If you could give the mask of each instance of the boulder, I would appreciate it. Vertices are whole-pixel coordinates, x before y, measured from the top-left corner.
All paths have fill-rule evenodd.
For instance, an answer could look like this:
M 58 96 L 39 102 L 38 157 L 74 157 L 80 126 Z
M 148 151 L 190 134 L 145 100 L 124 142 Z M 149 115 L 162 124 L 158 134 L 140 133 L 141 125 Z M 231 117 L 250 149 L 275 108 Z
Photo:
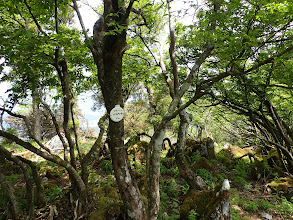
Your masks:
M 64 147 L 61 140 L 60 139 L 58 135 L 55 136 L 50 139 L 50 140 L 45 143 L 45 145 L 51 152 L 51 153 L 55 154 L 59 154 L 63 152 L 64 151 Z M 62 136 L 65 141 L 66 141 L 65 135 L 63 133 Z
M 106 186 L 94 188 L 93 190 L 94 196 L 95 194 L 94 198 L 96 198 L 96 205 L 97 211 L 92 214 L 89 218 L 89 220 L 103 220 L 118 219 L 120 218 L 123 212 L 123 204 L 120 198 L 120 196 L 116 188 L 109 185 L 104 185 Z
M 199 141 L 198 141 L 191 139 L 187 139 L 186 141 L 185 150 L 184 150 L 186 155 L 190 156 L 189 157 L 193 155 L 191 154 L 199 150 L 200 155 L 208 159 L 215 159 L 215 153 L 214 142 L 211 138 L 207 137 L 209 138 L 205 138 Z
M 185 198 L 182 206 L 180 210 L 180 219 L 187 219 L 191 211 L 196 212 L 200 219 L 211 220 L 209 219 L 218 220 L 231 220 L 232 218 L 231 210 L 230 205 L 230 186 L 229 182 L 226 178 L 222 185 L 217 186 L 214 190 L 198 191 L 194 189 L 189 190 Z
M 281 194 L 286 197 L 286 199 L 290 201 L 291 197 L 293 197 L 293 179 L 289 177 L 282 177 L 275 181 L 273 181 L 270 183 L 269 184 L 270 187 L 276 190 Z
M 272 220 L 272 215 L 269 214 L 264 212 L 260 212 L 259 214 L 263 219 L 268 220 Z

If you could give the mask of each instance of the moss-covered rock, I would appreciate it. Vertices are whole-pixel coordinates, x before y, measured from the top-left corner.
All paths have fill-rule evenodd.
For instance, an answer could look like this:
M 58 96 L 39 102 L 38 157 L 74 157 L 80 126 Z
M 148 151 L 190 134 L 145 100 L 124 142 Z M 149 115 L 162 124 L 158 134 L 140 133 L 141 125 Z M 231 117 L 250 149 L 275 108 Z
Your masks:
M 192 139 L 188 139 L 186 140 L 184 153 L 188 156 L 191 157 L 194 152 L 199 151 L 200 155 L 207 158 L 208 159 L 215 159 L 215 154 L 214 143 L 212 139 L 210 138 L 204 138 L 203 140 L 197 141 Z
M 270 187 L 275 189 L 276 190 L 281 194 L 287 198 L 289 201 L 293 195 L 293 179 L 289 177 L 282 177 L 275 181 L 273 181 L 270 183 L 269 184 Z
M 180 209 L 180 219 L 184 220 L 188 218 L 190 211 L 196 212 L 200 219 L 204 219 L 208 220 L 213 219 L 219 219 L 228 220 L 232 219 L 230 208 L 230 192 L 229 194 L 230 186 L 228 180 L 224 180 L 223 184 L 216 187 L 215 190 L 202 191 L 198 191 L 194 189 L 190 189 L 186 195 L 183 204 Z
M 175 158 L 172 158 L 164 157 L 160 159 L 162 160 L 161 161 L 162 165 L 163 165 L 167 168 L 169 169 L 174 168 L 175 165 L 176 167 L 176 163 Z
M 106 186 L 95 188 L 93 190 L 94 195 L 95 193 L 97 211 L 91 215 L 90 220 L 102 220 L 117 219 L 119 216 L 123 211 L 123 204 L 120 198 L 120 196 L 116 188 L 109 185 L 104 185 Z
M 140 141 L 135 144 L 129 147 L 127 150 L 129 156 L 129 160 L 131 161 L 135 161 L 141 163 L 145 162 L 145 153 L 148 146 L 148 142 L 144 141 Z
M 180 209 L 180 219 L 183 220 L 188 219 L 189 212 L 192 210 L 193 210 L 201 216 L 202 216 L 209 202 L 213 196 L 213 191 L 200 191 L 193 189 L 189 189 L 189 190 L 187 193 L 182 205 Z
M 213 169 L 209 162 L 205 157 L 201 157 L 200 159 L 193 164 L 191 166 L 192 170 L 196 170 L 195 171 L 199 169 L 205 169 L 211 172 L 212 170 L 213 172 Z

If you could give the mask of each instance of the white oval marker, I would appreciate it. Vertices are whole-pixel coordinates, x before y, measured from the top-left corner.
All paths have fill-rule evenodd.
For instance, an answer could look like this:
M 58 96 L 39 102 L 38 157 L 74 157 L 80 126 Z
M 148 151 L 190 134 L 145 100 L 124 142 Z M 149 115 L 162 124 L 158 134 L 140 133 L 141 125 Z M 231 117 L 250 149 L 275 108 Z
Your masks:
M 121 105 L 115 105 L 115 106 L 110 112 L 110 119 L 115 122 L 118 122 L 122 120 L 124 116 L 124 110 L 119 106 Z

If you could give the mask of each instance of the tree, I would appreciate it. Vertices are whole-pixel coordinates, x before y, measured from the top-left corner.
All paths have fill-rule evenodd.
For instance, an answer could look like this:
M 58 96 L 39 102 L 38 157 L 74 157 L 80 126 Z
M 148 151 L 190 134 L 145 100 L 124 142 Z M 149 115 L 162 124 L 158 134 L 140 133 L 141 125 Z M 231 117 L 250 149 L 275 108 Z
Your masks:
M 84 155 L 78 154 L 81 161 L 81 176 L 76 165 L 75 149 L 80 153 L 77 143 L 76 128 L 75 131 L 75 139 L 71 135 L 69 124 L 71 119 L 74 127 L 75 124 L 73 108 L 75 100 L 74 96 L 80 93 L 86 85 L 83 81 L 88 79 L 82 75 L 82 69 L 86 68 L 91 70 L 91 62 L 87 51 L 82 49 L 83 44 L 78 30 L 69 28 L 67 24 L 71 21 L 72 15 L 72 10 L 68 5 L 69 1 L 56 1 L 47 2 L 44 6 L 44 2 L 34 1 L 29 2 L 25 1 L 16 4 L 14 1 L 8 1 L 1 3 L 1 39 L 1 47 L 2 55 L 7 66 L 11 67 L 11 71 L 7 72 L 2 78 L 2 80 L 8 80 L 12 85 L 10 99 L 11 107 L 4 106 L 0 109 L 14 117 L 24 121 L 29 135 L 38 145 L 39 149 L 29 142 L 21 139 L 15 135 L 10 133 L 4 129 L 0 131 L 0 135 L 33 152 L 40 156 L 65 168 L 68 172 L 71 181 L 73 198 L 76 202 L 73 212 L 79 217 L 88 211 L 85 209 L 88 197 L 87 188 L 87 163 L 89 159 L 99 146 L 101 141 L 101 137 L 96 142 L 91 150 Z M 21 103 L 31 93 L 35 104 L 41 105 L 46 110 L 54 125 L 56 134 L 59 136 L 64 146 L 64 152 L 69 148 L 70 162 L 65 154 L 63 160 L 58 156 L 53 154 L 41 141 L 35 129 L 37 124 L 31 124 L 26 116 L 14 112 L 13 108 L 17 103 Z M 44 101 L 53 90 L 57 95 L 55 97 L 56 102 L 60 100 L 62 104 L 63 113 L 62 124 L 65 135 L 66 142 L 61 134 L 61 129 L 57 122 L 54 110 Z M 101 136 L 103 135 L 103 129 L 101 124 Z M 9 160 L 9 153 L 5 157 Z M 18 162 L 13 161 L 22 168 Z M 28 165 L 34 164 L 30 161 Z M 30 209 L 33 210 L 33 204 Z M 27 192 L 32 191 L 28 189 Z

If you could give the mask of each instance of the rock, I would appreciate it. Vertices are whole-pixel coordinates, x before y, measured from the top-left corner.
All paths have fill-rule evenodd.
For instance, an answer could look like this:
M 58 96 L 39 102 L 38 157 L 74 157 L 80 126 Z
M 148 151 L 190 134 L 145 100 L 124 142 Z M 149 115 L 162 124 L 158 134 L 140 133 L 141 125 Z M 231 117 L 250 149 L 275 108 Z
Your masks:
M 208 206 L 208 211 L 205 219 L 222 220 L 232 220 L 232 216 L 230 204 L 230 194 L 229 189 L 230 191 L 230 185 L 228 179 L 225 179 L 220 190 L 216 193 L 216 197 L 218 197 L 215 201 L 211 201 L 211 203 L 209 207 Z
M 196 171 L 196 170 L 201 169 L 205 169 L 211 172 L 212 170 L 213 172 L 213 167 L 211 166 L 209 162 L 205 157 L 201 157 L 200 159 L 193 164 L 191 166 L 192 169 Z
M 42 183 L 44 183 L 48 182 L 48 178 L 47 177 L 43 177 L 42 179 Z
M 192 210 L 199 214 L 199 219 L 203 219 L 207 220 L 211 219 L 216 220 L 232 220 L 232 216 L 230 206 L 230 185 L 228 180 L 226 179 L 223 184 L 216 187 L 215 190 L 198 191 L 192 188 L 187 194 L 185 198 L 182 206 L 180 210 L 180 219 L 188 219 L 189 212 Z
M 50 140 L 45 143 L 45 146 L 52 152 L 50 153 L 57 154 L 62 153 L 64 149 L 64 147 L 58 135 L 55 136 L 50 139 Z M 67 141 L 64 134 L 62 134 L 63 139 L 66 141 Z
M 119 217 L 123 211 L 123 204 L 120 198 L 120 196 L 116 188 L 109 185 L 104 185 L 106 186 L 94 188 L 93 191 L 94 194 L 96 199 L 96 205 L 97 211 L 92 214 L 89 218 L 89 220 L 104 220 L 119 219 Z
M 268 184 L 271 188 L 275 189 L 289 200 L 290 200 L 291 197 L 293 197 L 293 179 L 289 177 L 282 177 L 275 181 L 272 181 L 272 182 Z
M 240 158 L 244 156 L 245 155 L 249 156 L 249 154 L 252 154 L 253 156 L 254 153 L 252 149 L 248 147 L 244 148 L 243 148 L 236 146 L 229 145 L 228 148 L 224 148 L 223 150 L 224 154 L 234 159 L 235 158 Z
M 187 139 L 186 141 L 184 153 L 190 157 L 191 157 L 193 152 L 199 151 L 200 155 L 208 159 L 215 159 L 215 155 L 214 142 L 211 138 L 205 138 L 199 141 L 198 141 L 191 139 Z
M 269 214 L 264 212 L 260 212 L 259 215 L 263 218 L 267 220 L 271 220 L 272 219 L 272 215 Z

